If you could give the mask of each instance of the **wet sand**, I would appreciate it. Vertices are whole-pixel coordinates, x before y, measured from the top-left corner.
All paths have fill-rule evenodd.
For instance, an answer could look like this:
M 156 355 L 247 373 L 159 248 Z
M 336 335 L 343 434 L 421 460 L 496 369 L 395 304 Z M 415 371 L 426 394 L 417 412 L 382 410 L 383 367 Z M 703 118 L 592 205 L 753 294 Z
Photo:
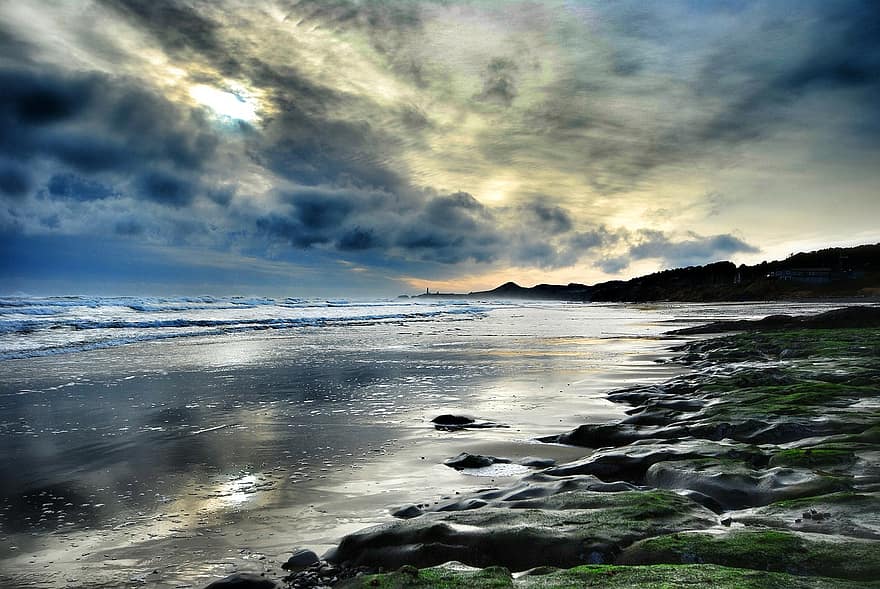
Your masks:
M 549 305 L 538 308 L 506 310 L 484 320 L 331 330 L 141 344 L 65 356 L 3 363 L 0 369 L 4 405 L 3 534 L 0 540 L 0 576 L 7 586 L 59 587 L 90 586 L 197 587 L 235 570 L 278 570 L 293 548 L 304 545 L 322 553 L 349 532 L 390 519 L 389 508 L 408 503 L 432 503 L 482 488 L 514 482 L 520 475 L 475 477 L 441 465 L 443 460 L 464 451 L 513 458 L 540 456 L 564 462 L 585 455 L 585 449 L 536 443 L 532 440 L 588 422 L 602 422 L 620 417 L 624 408 L 602 398 L 605 390 L 667 379 L 681 368 L 656 362 L 678 341 L 658 336 L 674 315 L 666 311 Z M 433 429 L 429 419 L 443 413 L 462 413 L 506 424 L 509 428 L 444 432 Z

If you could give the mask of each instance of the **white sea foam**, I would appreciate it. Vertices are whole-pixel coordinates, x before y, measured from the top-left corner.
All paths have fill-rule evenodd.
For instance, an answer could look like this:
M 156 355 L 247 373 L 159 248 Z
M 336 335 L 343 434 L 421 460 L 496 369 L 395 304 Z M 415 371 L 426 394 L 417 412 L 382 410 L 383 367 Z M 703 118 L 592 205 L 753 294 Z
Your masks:
M 462 301 L 414 300 L 398 299 L 392 300 L 304 299 L 296 298 L 274 299 L 262 297 L 4 297 L 0 298 L 0 359 L 14 359 L 112 347 L 131 343 L 179 337 L 208 336 L 255 330 L 327 327 L 349 324 L 367 324 L 394 321 L 426 321 L 451 318 L 466 319 L 483 316 L 493 305 Z

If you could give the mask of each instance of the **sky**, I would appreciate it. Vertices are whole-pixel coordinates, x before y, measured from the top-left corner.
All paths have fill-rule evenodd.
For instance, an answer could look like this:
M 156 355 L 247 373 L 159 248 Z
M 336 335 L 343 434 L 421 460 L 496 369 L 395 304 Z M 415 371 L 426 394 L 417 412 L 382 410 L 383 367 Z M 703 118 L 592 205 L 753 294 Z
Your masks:
M 432 290 L 468 292 L 512 280 L 524 285 L 624 279 L 657 270 L 721 260 L 750 263 L 782 258 L 797 251 L 880 242 L 880 4 L 874 0 L 778 0 L 536 1 L 0 0 L 0 292 L 39 294 L 258 294 L 292 296 L 376 296 Z

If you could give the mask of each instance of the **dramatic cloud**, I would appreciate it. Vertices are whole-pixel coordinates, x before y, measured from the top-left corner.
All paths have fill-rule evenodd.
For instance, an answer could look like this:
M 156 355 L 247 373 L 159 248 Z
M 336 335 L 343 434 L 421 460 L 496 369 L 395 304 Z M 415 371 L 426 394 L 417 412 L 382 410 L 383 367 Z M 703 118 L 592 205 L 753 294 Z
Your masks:
M 249 4 L 187 0 L 78 0 L 38 3 L 0 2 L 0 225 L 11 253 L 36 240 L 45 248 L 121 240 L 135 248 L 161 248 L 170 267 L 214 255 L 290 266 L 292 287 L 305 268 L 334 266 L 327 293 L 341 284 L 389 293 L 420 279 L 440 278 L 463 288 L 489 287 L 505 272 L 582 282 L 726 258 L 747 262 L 831 243 L 875 240 L 880 203 L 876 197 L 880 126 L 880 7 L 868 0 L 781 2 L 569 2 L 301 1 L 263 0 Z M 277 285 L 277 266 L 266 266 L 267 281 Z M 26 266 L 16 263 L 16 277 L 27 286 Z
M 636 238 L 636 243 L 629 248 L 629 254 L 632 259 L 660 259 L 668 266 L 682 266 L 698 264 L 702 264 L 714 259 L 726 259 L 733 255 L 740 253 L 757 253 L 761 251 L 738 238 L 728 234 L 703 237 L 693 234 L 680 241 L 676 241 L 661 232 L 656 231 L 644 230 Z

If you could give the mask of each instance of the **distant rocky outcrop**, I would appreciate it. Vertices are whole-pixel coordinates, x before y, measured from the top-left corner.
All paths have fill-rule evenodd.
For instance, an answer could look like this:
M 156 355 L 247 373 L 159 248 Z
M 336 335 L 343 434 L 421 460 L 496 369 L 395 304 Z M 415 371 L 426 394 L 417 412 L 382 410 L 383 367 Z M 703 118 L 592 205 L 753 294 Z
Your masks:
M 853 306 L 825 312 L 818 315 L 808 316 L 772 315 L 759 320 L 739 320 L 714 322 L 710 324 L 676 330 L 670 333 L 683 335 L 720 333 L 734 331 L 761 331 L 791 329 L 820 329 L 880 327 L 880 307 L 864 306 Z
M 574 283 L 563 285 L 542 284 L 525 288 L 511 281 L 491 290 L 471 292 L 467 294 L 426 294 L 421 296 L 452 298 L 553 300 L 588 302 L 641 302 L 665 300 L 700 302 L 715 301 L 776 300 L 853 297 L 880 297 L 880 244 L 846 248 L 834 248 L 795 254 L 781 261 L 765 262 L 750 266 L 721 261 L 701 266 L 671 269 L 627 280 L 610 281 L 593 285 Z

